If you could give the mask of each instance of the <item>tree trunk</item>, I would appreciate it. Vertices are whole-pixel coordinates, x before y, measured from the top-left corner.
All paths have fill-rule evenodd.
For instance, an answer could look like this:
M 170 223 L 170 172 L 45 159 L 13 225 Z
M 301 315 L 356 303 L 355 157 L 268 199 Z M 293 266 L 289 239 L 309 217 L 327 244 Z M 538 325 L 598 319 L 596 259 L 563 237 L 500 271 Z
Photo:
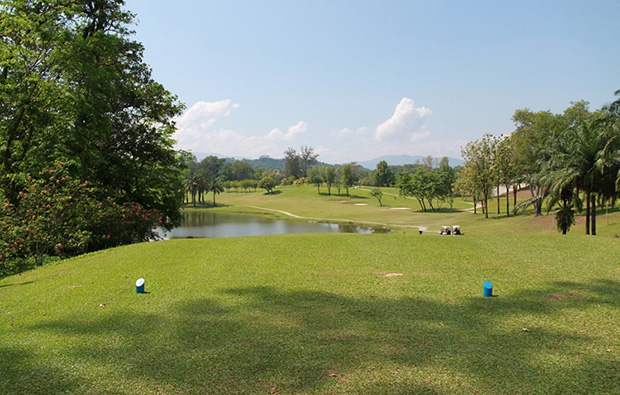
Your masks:
M 592 194 L 591 211 L 591 233 L 594 237 L 596 234 L 596 194 Z
M 488 193 L 486 190 L 484 193 L 484 204 L 483 202 L 484 208 L 485 218 L 489 219 L 488 218 Z
M 475 196 L 473 196 L 474 212 L 474 214 L 477 214 L 477 201 Z
M 510 187 L 508 183 L 506 185 L 506 213 L 508 218 L 510 216 L 509 211 L 509 204 L 510 200 L 509 187 Z
M 586 232 L 585 230 L 586 235 L 590 235 L 590 192 L 586 193 Z
M 517 205 L 517 201 L 518 185 L 516 184 L 517 185 L 513 185 L 513 207 Z
M 496 189 L 497 195 L 497 213 L 499 216 L 500 212 L 500 185 L 498 184 Z
M 535 217 L 542 216 L 542 199 L 538 198 L 540 199 L 537 199 L 534 205 L 535 209 Z M 541 189 L 538 185 L 535 189 L 536 193 L 536 196 L 539 197 L 541 196 Z

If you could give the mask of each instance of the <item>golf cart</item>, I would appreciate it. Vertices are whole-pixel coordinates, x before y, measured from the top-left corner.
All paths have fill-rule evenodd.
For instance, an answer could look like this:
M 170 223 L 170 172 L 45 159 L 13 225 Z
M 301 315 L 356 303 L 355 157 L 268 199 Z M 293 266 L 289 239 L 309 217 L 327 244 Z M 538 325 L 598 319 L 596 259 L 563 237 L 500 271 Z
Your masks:
M 460 229 L 460 226 L 458 225 L 454 225 L 453 228 L 453 235 L 463 235 L 463 234 Z
M 442 228 L 440 232 L 440 235 L 451 235 L 452 233 L 452 228 L 449 226 L 442 226 Z

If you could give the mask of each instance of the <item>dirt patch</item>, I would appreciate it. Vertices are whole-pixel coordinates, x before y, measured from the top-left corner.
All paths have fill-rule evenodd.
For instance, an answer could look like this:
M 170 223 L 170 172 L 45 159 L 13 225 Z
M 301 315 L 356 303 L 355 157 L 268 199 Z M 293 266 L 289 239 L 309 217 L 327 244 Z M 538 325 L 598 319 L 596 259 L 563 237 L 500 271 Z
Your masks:
M 548 301 L 560 301 L 576 299 L 583 297 L 582 295 L 574 291 L 570 291 L 572 292 L 564 293 L 555 293 L 543 296 L 543 300 Z
M 377 271 L 376 273 L 385 277 L 393 277 L 402 276 L 405 274 L 398 272 L 393 272 L 381 271 Z

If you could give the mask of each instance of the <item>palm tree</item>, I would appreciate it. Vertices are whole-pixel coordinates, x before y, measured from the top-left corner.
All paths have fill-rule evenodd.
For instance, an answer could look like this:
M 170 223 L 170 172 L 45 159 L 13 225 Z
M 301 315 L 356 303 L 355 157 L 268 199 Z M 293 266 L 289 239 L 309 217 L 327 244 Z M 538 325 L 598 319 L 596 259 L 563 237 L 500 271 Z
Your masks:
M 218 194 L 224 191 L 224 188 L 223 183 L 220 177 L 210 177 L 207 179 L 206 186 L 206 192 L 212 192 L 213 194 L 213 206 L 217 205 L 216 204 L 215 198 L 216 194 Z
M 595 121 L 583 120 L 559 133 L 548 141 L 546 160 L 541 167 L 541 180 L 548 189 L 550 207 L 557 203 L 562 202 L 560 216 L 569 217 L 571 207 L 581 208 L 580 191 L 585 195 L 586 215 L 586 234 L 596 235 L 596 205 L 598 197 L 615 199 L 618 195 L 618 189 L 614 186 L 620 166 L 620 136 L 617 130 L 609 127 L 609 118 L 597 112 Z M 565 218 L 560 218 L 565 223 Z
M 198 189 L 198 184 L 196 174 L 192 171 L 187 171 L 184 177 L 184 181 L 185 191 L 191 195 L 193 205 L 196 206 L 196 196 Z
M 195 180 L 197 190 L 198 198 L 199 203 L 205 204 L 205 195 L 209 192 L 208 187 L 208 182 L 209 178 L 207 174 L 204 170 L 200 170 L 200 171 L 196 173 L 194 180 Z

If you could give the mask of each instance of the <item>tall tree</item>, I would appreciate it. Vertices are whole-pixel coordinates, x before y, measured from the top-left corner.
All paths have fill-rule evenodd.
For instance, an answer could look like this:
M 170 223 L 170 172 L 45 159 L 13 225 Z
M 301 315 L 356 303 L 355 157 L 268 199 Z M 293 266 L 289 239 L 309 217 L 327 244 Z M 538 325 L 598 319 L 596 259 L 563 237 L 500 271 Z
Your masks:
M 473 184 L 477 190 L 481 193 L 485 217 L 488 218 L 488 200 L 494 185 L 494 176 L 493 166 L 495 146 L 496 139 L 491 134 L 486 134 L 481 140 L 468 143 L 462 150 L 462 155 L 465 160 L 465 168 L 471 169 L 465 174 L 469 174 L 473 179 Z
M 298 153 L 297 153 L 295 149 L 289 147 L 284 151 L 285 157 L 285 164 L 284 173 L 289 177 L 299 178 L 302 175 L 301 170 L 300 157 Z
M 334 168 L 330 166 L 323 166 L 319 168 L 320 174 L 323 181 L 326 185 L 328 190 L 328 195 L 331 195 L 331 189 L 335 181 L 336 177 L 336 172 Z
M 0 79 L 0 127 L 1 189 L 13 204 L 19 204 L 19 193 L 25 184 L 19 181 L 28 175 L 40 173 L 57 161 L 71 162 L 72 175 L 98 185 L 102 196 L 112 195 L 120 202 L 137 202 L 145 207 L 158 209 L 164 213 L 165 227 L 180 222 L 180 207 L 183 198 L 182 157 L 173 149 L 174 117 L 180 114 L 183 107 L 173 95 L 152 79 L 149 67 L 142 60 L 144 48 L 141 44 L 130 39 L 133 15 L 122 9 L 124 2 L 120 0 L 31 1 L 25 0 L 1 0 Z
M 354 185 L 354 180 L 352 168 L 351 164 L 347 164 L 342 166 L 338 169 L 340 173 L 340 178 L 342 185 L 345 189 L 347 198 L 349 195 L 349 188 Z
M 514 152 L 512 141 L 510 136 L 501 135 L 495 147 L 495 151 L 494 156 L 495 160 L 494 167 L 496 173 L 498 185 L 504 185 L 506 192 L 506 216 L 510 216 L 510 186 L 513 182 L 515 176 L 513 160 Z M 498 206 L 498 214 L 500 213 L 499 204 L 500 198 L 499 187 L 497 192 Z
M 380 187 L 389 186 L 393 184 L 394 180 L 394 176 L 386 161 L 380 161 L 377 165 L 374 174 L 375 181 L 376 185 Z
M 19 241 L 11 259 L 28 263 L 34 254 L 68 255 L 150 239 L 155 226 L 170 228 L 181 221 L 180 208 L 184 199 L 183 168 L 189 161 L 186 153 L 178 152 L 173 148 L 174 119 L 184 108 L 173 95 L 152 79 L 150 69 L 143 61 L 143 45 L 131 39 L 132 14 L 123 9 L 124 2 L 120 0 L 0 0 L 0 196 L 4 201 L 2 217 L 12 216 L 12 221 L 5 221 L 0 236 L 0 245 L 15 244 L 19 229 L 28 229 L 29 236 L 38 232 L 35 249 Z M 42 184 L 47 186 L 40 193 L 46 195 L 47 203 L 32 216 L 33 194 Z M 36 256 L 32 262 L 43 262 L 45 257 Z M 54 239 L 59 240 L 56 246 L 48 244 Z M 57 210 L 65 207 L 61 216 Z
M 313 167 L 308 170 L 308 178 L 309 182 L 317 186 L 317 191 L 319 195 L 320 193 L 320 188 L 323 181 L 323 179 L 321 175 L 319 167 Z
M 206 186 L 207 192 L 211 192 L 213 194 L 212 201 L 213 206 L 217 205 L 216 204 L 216 199 L 215 201 L 216 194 L 218 194 L 224 191 L 223 182 L 221 178 L 219 177 L 209 177 L 206 182 Z
M 545 193 L 544 189 L 539 180 L 541 165 L 541 154 L 545 152 L 545 143 L 549 137 L 553 135 L 558 128 L 559 121 L 558 117 L 548 111 L 533 112 L 527 108 L 515 111 L 512 119 L 516 126 L 516 128 L 511 137 L 513 141 L 514 153 L 514 162 L 515 172 L 519 175 L 518 182 L 528 184 L 530 189 L 531 197 L 530 202 L 534 205 L 535 211 L 537 216 L 542 215 L 542 201 Z
M 232 166 L 231 172 L 234 180 L 243 181 L 241 180 L 252 179 L 254 176 L 254 172 L 252 168 L 248 163 L 244 161 L 238 160 L 233 163 Z
M 299 157 L 300 168 L 301 176 L 306 177 L 309 170 L 311 166 L 317 163 L 317 159 L 319 154 L 315 153 L 313 148 L 305 145 L 303 145 L 300 150 Z

